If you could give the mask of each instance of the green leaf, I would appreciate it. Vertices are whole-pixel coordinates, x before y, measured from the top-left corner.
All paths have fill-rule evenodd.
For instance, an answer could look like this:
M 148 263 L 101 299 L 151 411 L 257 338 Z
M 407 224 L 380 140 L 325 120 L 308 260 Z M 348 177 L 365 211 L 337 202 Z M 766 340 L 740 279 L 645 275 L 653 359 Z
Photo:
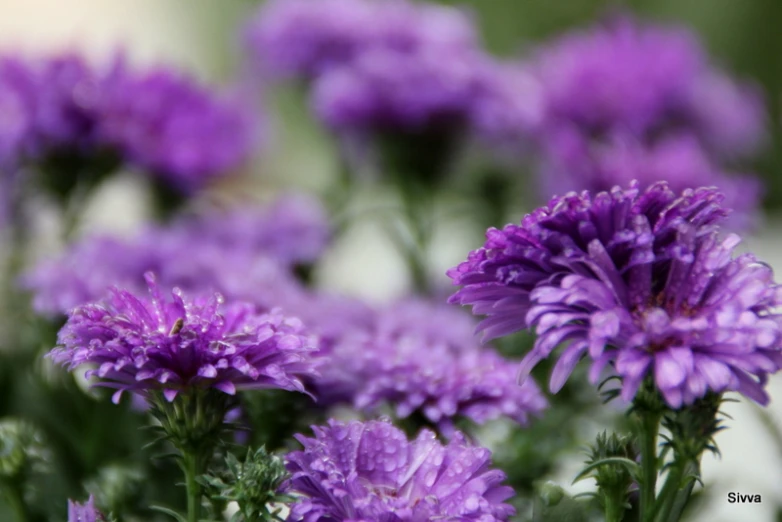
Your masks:
M 153 505 L 154 506 L 150 506 L 150 509 L 170 516 L 179 522 L 187 522 L 186 518 L 177 512 L 165 507 L 161 506 L 157 506 Z
M 634 478 L 635 479 L 640 476 L 640 466 L 635 462 L 629 459 L 622 457 L 609 457 L 590 464 L 583 469 L 575 478 L 572 483 L 573 484 L 588 477 L 589 473 L 595 469 L 604 465 L 617 464 L 625 466 Z

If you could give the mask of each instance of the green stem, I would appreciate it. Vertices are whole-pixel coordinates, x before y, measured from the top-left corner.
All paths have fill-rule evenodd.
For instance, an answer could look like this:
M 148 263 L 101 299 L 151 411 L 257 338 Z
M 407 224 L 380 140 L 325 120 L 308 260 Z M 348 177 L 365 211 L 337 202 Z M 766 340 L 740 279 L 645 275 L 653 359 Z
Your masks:
M 661 493 L 657 510 L 657 514 L 655 520 L 659 522 L 678 522 L 691 494 L 695 484 L 695 480 L 691 478 L 687 480 L 687 484 L 682 488 L 682 480 L 691 475 L 697 474 L 699 467 L 697 463 L 691 461 L 684 464 L 676 463 L 671 470 Z
M 641 412 L 641 430 L 639 436 L 641 447 L 641 462 L 642 474 L 640 488 L 640 505 L 641 521 L 650 522 L 654 519 L 656 484 L 658 472 L 657 439 L 661 417 L 660 413 L 653 411 Z
M 622 522 L 626 501 L 624 495 L 607 495 L 605 498 L 606 502 L 605 507 L 605 518 L 606 522 Z
M 20 481 L 10 482 L 4 482 L 4 489 L 6 498 L 12 513 L 14 514 L 14 519 L 18 522 L 26 522 L 30 519 L 28 510 L 23 498 L 23 494 Z
M 185 479 L 187 495 L 187 518 L 188 522 L 199 522 L 201 515 L 201 489 L 197 479 L 198 475 L 202 472 L 199 465 L 197 456 L 191 454 L 185 453 L 182 458 L 183 462 L 183 470 L 185 474 Z

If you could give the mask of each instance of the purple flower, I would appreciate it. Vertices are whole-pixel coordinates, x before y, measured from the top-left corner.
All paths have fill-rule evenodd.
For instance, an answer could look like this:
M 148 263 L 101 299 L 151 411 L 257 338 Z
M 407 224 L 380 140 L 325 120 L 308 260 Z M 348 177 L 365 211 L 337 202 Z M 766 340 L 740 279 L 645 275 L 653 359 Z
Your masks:
M 186 76 L 165 68 L 158 68 L 143 72 L 124 71 L 111 86 L 101 115 L 100 128 L 102 139 L 119 150 L 128 162 L 159 176 L 181 192 L 189 192 L 202 187 L 208 180 L 225 174 L 239 166 L 248 159 L 256 142 L 256 125 L 253 107 L 236 94 L 214 93 Z
M 690 133 L 698 137 L 704 147 L 719 156 L 746 153 L 757 147 L 764 134 L 764 109 L 758 93 L 748 86 L 738 84 L 710 66 L 706 55 L 694 36 L 686 29 L 644 25 L 628 17 L 619 17 L 600 27 L 567 35 L 542 48 L 527 67 L 540 84 L 543 112 L 538 130 L 540 138 L 545 140 L 548 132 L 571 128 L 598 142 L 602 136 L 616 132 L 627 133 L 645 143 L 653 143 L 660 135 Z
M 68 502 L 68 522 L 100 522 L 105 520 L 102 514 L 95 508 L 93 495 L 89 499 L 85 504 L 79 504 L 70 500 Z
M 310 354 L 316 350 L 313 339 L 306 334 L 299 319 L 285 318 L 276 310 L 260 315 L 254 305 L 238 302 L 224 305 L 218 293 L 209 298 L 186 299 L 176 288 L 168 300 L 164 298 L 152 275 L 147 274 L 150 296 L 148 300 L 139 298 L 127 291 L 114 289 L 106 302 L 81 306 L 72 311 L 67 322 L 58 335 L 58 346 L 49 354 L 54 361 L 70 369 L 86 364 L 96 366 L 87 372 L 87 377 L 96 377 L 100 385 L 117 389 L 113 400 L 118 401 L 122 392 L 131 391 L 143 394 L 159 389 L 170 402 L 181 391 L 196 388 L 213 388 L 232 395 L 239 389 L 279 388 L 287 390 L 304 391 L 300 378 L 315 374 Z
M 77 153 L 87 158 L 106 150 L 116 152 L 124 162 L 161 178 L 178 190 L 189 192 L 204 185 L 208 179 L 224 174 L 247 159 L 255 142 L 256 128 L 252 108 L 237 96 L 214 93 L 187 77 L 164 68 L 141 72 L 129 69 L 122 56 L 117 56 L 102 67 L 94 66 L 75 54 L 62 54 L 35 60 L 24 60 L 8 57 L 0 57 L 0 107 L 6 116 L 0 126 L 0 166 L 18 167 L 22 163 L 40 161 L 53 152 Z
M 754 176 L 728 174 L 717 167 L 692 135 L 670 136 L 651 145 L 644 145 L 631 136 L 618 134 L 609 137 L 603 142 L 597 144 L 581 133 L 569 127 L 549 136 L 540 177 L 542 194 L 564 193 L 573 190 L 588 190 L 593 193 L 610 190 L 614 185 L 626 186 L 633 180 L 637 180 L 643 189 L 658 181 L 666 181 L 674 192 L 705 186 L 717 186 L 725 196 L 725 205 L 733 210 L 728 224 L 732 230 L 749 229 L 757 220 L 762 190 L 761 181 Z
M 28 152 L 32 145 L 32 137 L 34 125 L 34 114 L 30 97 L 34 87 L 33 71 L 21 60 L 5 57 L 0 57 L 0 113 L 4 115 L 0 122 L 0 171 L 13 171 Z
M 366 50 L 345 66 L 331 69 L 315 82 L 313 96 L 314 111 L 330 128 L 345 131 L 390 130 L 408 130 L 417 131 L 435 125 L 468 123 L 477 94 L 483 85 L 479 72 L 484 66 L 483 57 L 476 52 L 458 51 L 440 47 L 432 47 L 411 51 L 406 49 L 380 48 Z
M 356 407 L 362 410 L 375 411 L 383 403 L 391 404 L 400 418 L 419 412 L 446 433 L 452 432 L 454 416 L 463 416 L 479 423 L 505 416 L 523 424 L 546 407 L 546 401 L 532 379 L 519 386 L 517 364 L 502 358 L 491 349 L 482 347 L 474 338 L 474 323 L 460 311 L 416 300 L 401 302 L 376 313 L 372 327 L 348 329 L 330 348 L 315 387 L 333 396 L 333 390 L 343 390 Z
M 419 5 L 403 0 L 274 0 L 263 6 L 246 30 L 246 44 L 254 59 L 260 63 L 262 68 L 278 75 L 293 76 L 312 79 L 334 66 L 339 66 L 351 61 L 360 53 L 378 48 L 402 50 L 432 45 L 459 48 L 473 47 L 477 39 L 471 22 L 461 11 L 437 5 Z
M 250 252 L 261 252 L 285 264 L 308 263 L 316 261 L 326 249 L 331 235 L 331 226 L 327 213 L 320 200 L 313 196 L 302 193 L 288 193 L 265 206 L 244 205 L 240 207 L 223 211 L 215 210 L 181 218 L 169 227 L 176 233 L 195 241 L 208 242 L 229 251 L 244 250 Z
M 629 401 L 647 376 L 652 379 L 670 406 L 677 408 L 711 392 L 737 391 L 764 405 L 768 400 L 764 387 L 767 376 L 780 368 L 780 316 L 773 311 L 782 301 L 782 295 L 770 268 L 748 253 L 732 258 L 732 253 L 739 240 L 734 234 L 721 239 L 717 225 L 726 213 L 720 195 L 712 189 L 687 190 L 678 195 L 662 182 L 641 191 L 636 184 L 591 196 L 588 192 L 553 198 L 549 204 L 526 216 L 519 225 L 507 225 L 501 230 L 489 229 L 484 247 L 470 253 L 468 260 L 448 272 L 454 283 L 463 287 L 451 297 L 451 302 L 472 305 L 474 314 L 488 316 L 479 325 L 488 339 L 533 327 L 538 335 L 535 345 L 522 361 L 522 376 L 559 347 L 564 348 L 550 378 L 551 391 L 559 391 L 582 356 L 592 359 L 590 378 L 594 383 L 608 364 L 622 380 L 622 397 Z
M 250 301 L 266 309 L 276 306 L 281 297 L 290 300 L 301 291 L 287 268 L 292 263 L 314 261 L 325 247 L 330 233 L 324 212 L 316 200 L 302 195 L 287 195 L 266 208 L 243 208 L 231 211 L 207 211 L 200 214 L 182 217 L 166 226 L 148 228 L 131 238 L 96 236 L 75 243 L 61 256 L 41 262 L 22 277 L 22 286 L 33 292 L 33 307 L 39 313 L 54 315 L 66 313 L 73 307 L 103 298 L 112 285 L 140 292 L 147 288 L 143 276 L 146 271 L 155 271 L 161 286 L 179 287 L 188 292 L 219 292 L 227 298 Z
M 490 450 L 470 445 L 459 435 L 443 447 L 432 432 L 424 430 L 410 443 L 403 432 L 387 422 L 380 421 L 341 423 L 331 420 L 327 426 L 313 427 L 315 438 L 296 436 L 305 449 L 289 453 L 286 458 L 291 477 L 286 484 L 288 490 L 300 496 L 292 507 L 289 520 L 309 522 L 377 520 L 390 521 L 477 520 L 488 522 L 505 520 L 514 513 L 514 508 L 502 502 L 514 494 L 510 487 L 500 485 L 505 478 L 504 472 L 490 469 Z

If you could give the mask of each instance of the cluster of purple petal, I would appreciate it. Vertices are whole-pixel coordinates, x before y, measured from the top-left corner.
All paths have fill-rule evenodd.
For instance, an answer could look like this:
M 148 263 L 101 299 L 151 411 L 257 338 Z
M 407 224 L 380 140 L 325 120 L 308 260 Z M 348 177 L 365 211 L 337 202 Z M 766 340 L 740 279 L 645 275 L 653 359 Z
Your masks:
M 695 37 L 685 29 L 645 25 L 628 17 L 614 19 L 599 28 L 568 34 L 542 48 L 528 66 L 540 85 L 543 108 L 539 124 L 543 132 L 563 127 L 573 127 L 596 138 L 615 132 L 626 132 L 647 142 L 654 141 L 658 136 L 681 131 L 694 134 L 710 152 L 730 155 L 751 152 L 760 142 L 764 129 L 763 105 L 758 93 L 751 87 L 735 83 L 723 73 L 713 68 Z
M 463 125 L 469 127 L 478 110 L 485 116 L 487 109 L 478 109 L 479 101 L 494 95 L 493 61 L 480 48 L 479 41 L 469 16 L 457 9 L 433 4 L 419 4 L 406 0 L 276 0 L 263 7 L 248 31 L 248 46 L 258 60 L 272 71 L 312 81 L 312 103 L 315 113 L 331 128 L 345 132 L 388 131 L 418 131 L 440 125 Z
M 80 504 L 70 500 L 68 502 L 68 518 L 67 522 L 101 522 L 105 520 L 102 514 L 97 509 L 94 504 L 94 499 L 91 495 L 87 502 L 83 504 Z
M 246 33 L 247 47 L 252 56 L 265 70 L 282 75 L 313 79 L 333 68 L 345 65 L 364 52 L 378 49 L 413 50 L 432 47 L 459 49 L 470 49 L 476 45 L 477 37 L 471 22 L 461 11 L 433 4 L 417 5 L 406 0 L 273 0 L 263 6 L 248 26 Z
M 0 106 L 5 116 L 0 124 L 0 167 L 12 169 L 58 150 L 65 150 L 88 154 L 105 149 L 114 150 L 129 164 L 146 170 L 164 179 L 178 190 L 191 191 L 200 187 L 211 177 L 225 173 L 247 159 L 256 138 L 256 126 L 250 108 L 238 97 L 226 94 L 215 94 L 191 79 L 167 69 L 160 68 L 142 72 L 131 71 L 122 57 L 115 58 L 105 67 L 95 67 L 76 55 L 64 54 L 37 60 L 24 60 L 14 57 L 0 57 Z
M 506 91 L 516 89 L 516 96 L 495 97 L 481 131 L 494 141 L 511 138 L 515 133 L 533 143 L 542 163 L 538 177 L 543 198 L 573 190 L 603 191 L 637 178 L 644 188 L 657 181 L 669 181 L 674 189 L 716 186 L 738 197 L 729 203 L 744 222 L 749 223 L 759 203 L 759 181 L 751 176 L 729 176 L 719 163 L 757 150 L 764 137 L 764 105 L 757 89 L 734 81 L 723 72 L 714 68 L 693 33 L 682 28 L 648 25 L 625 16 L 610 19 L 599 27 L 573 32 L 542 46 L 530 59 L 505 74 Z
M 324 351 L 327 356 L 315 385 L 316 393 L 328 402 L 331 398 L 348 399 L 360 410 L 374 412 L 384 405 L 392 405 L 397 416 L 403 418 L 417 412 L 448 434 L 452 431 L 454 417 L 462 416 L 480 424 L 504 416 L 524 425 L 547 406 L 547 401 L 531 379 L 519 386 L 517 363 L 506 360 L 491 349 L 480 346 L 474 336 L 474 324 L 468 316 L 456 310 L 419 300 L 408 300 L 376 311 L 371 324 L 347 329 Z
M 315 199 L 301 195 L 290 195 L 279 199 L 267 208 L 244 207 L 230 211 L 209 211 L 191 216 L 184 216 L 166 226 L 148 228 L 131 238 L 96 236 L 75 243 L 63 255 L 41 262 L 23 276 L 22 285 L 33 293 L 33 307 L 37 312 L 49 315 L 65 314 L 73 307 L 103 298 L 112 285 L 140 292 L 147 288 L 143 276 L 147 271 L 155 272 L 161 285 L 171 287 L 177 286 L 188 292 L 219 292 L 227 298 L 250 301 L 266 309 L 276 306 L 281 299 L 290 300 L 300 290 L 287 267 L 295 262 L 313 262 L 323 251 L 330 235 L 329 226 L 322 208 Z
M 456 436 L 444 447 L 431 432 L 424 430 L 411 443 L 402 431 L 383 421 L 341 423 L 331 420 L 327 426 L 313 427 L 315 438 L 296 435 L 305 449 L 289 453 L 285 464 L 292 475 L 286 484 L 287 489 L 298 496 L 288 520 L 307 522 L 323 522 L 333 520 L 370 520 L 423 522 L 434 520 L 454 520 L 491 522 L 507 520 L 514 512 L 513 508 L 503 502 L 513 494 L 512 488 L 500 485 L 505 478 L 504 472 L 490 469 L 490 451 L 467 443 L 462 436 Z
M 455 284 L 463 286 L 450 301 L 472 306 L 474 314 L 488 316 L 479 324 L 486 337 L 492 338 L 533 327 L 539 337 L 522 362 L 522 376 L 559 347 L 563 349 L 550 378 L 552 392 L 561 388 L 581 358 L 591 358 L 590 379 L 595 383 L 608 365 L 622 380 L 622 397 L 630 401 L 645 378 L 650 377 L 671 407 L 689 404 L 709 392 L 737 391 L 762 404 L 769 400 L 764 388 L 767 377 L 781 366 L 782 317 L 775 310 L 782 302 L 782 291 L 774 281 L 772 270 L 750 254 L 732 256 L 739 239 L 735 234 L 722 238 L 717 225 L 726 213 L 721 195 L 709 188 L 675 193 L 663 182 L 642 190 L 637 185 L 591 195 L 587 192 L 553 198 L 549 204 L 526 216 L 519 225 L 508 224 L 501 230 L 489 229 L 484 247 L 470 253 L 468 260 L 448 272 Z
M 756 222 L 763 189 L 758 177 L 724 172 L 706 152 L 692 135 L 684 135 L 662 139 L 653 144 L 646 145 L 627 135 L 615 135 L 598 144 L 573 129 L 564 129 L 548 136 L 543 161 L 540 167 L 540 183 L 543 194 L 560 194 L 574 190 L 588 189 L 592 192 L 608 191 L 614 186 L 628 186 L 631 181 L 637 180 L 642 187 L 648 187 L 658 181 L 666 181 L 674 192 L 705 186 L 717 186 L 725 196 L 725 206 L 733 210 L 728 225 L 733 230 L 751 229 Z
M 148 273 L 149 299 L 141 298 L 125 290 L 113 289 L 110 297 L 103 302 L 81 306 L 73 310 L 58 336 L 58 346 L 49 354 L 53 361 L 72 370 L 86 364 L 94 366 L 85 376 L 97 378 L 99 385 L 117 389 L 113 400 L 118 401 L 123 391 L 131 391 L 144 395 L 151 391 L 161 391 L 168 400 L 173 400 L 180 391 L 196 388 L 214 388 L 231 395 L 238 389 L 276 388 L 304 392 L 301 377 L 311 378 L 314 374 L 313 354 L 317 349 L 315 340 L 304 329 L 300 320 L 283 316 L 278 310 L 260 314 L 256 305 L 240 302 L 225 303 L 219 294 L 188 299 L 177 289 L 172 290 L 170 298 L 165 298 L 152 275 Z

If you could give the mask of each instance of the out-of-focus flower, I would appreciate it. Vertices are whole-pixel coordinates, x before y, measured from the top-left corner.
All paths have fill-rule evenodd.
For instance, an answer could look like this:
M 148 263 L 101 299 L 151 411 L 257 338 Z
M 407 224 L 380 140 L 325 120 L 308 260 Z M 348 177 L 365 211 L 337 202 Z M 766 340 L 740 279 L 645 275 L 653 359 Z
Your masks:
M 602 142 L 594 142 L 582 134 L 571 129 L 564 129 L 549 136 L 540 175 L 541 193 L 549 195 L 566 193 L 572 190 L 588 190 L 593 193 L 609 190 L 616 185 L 626 186 L 633 180 L 637 180 L 642 188 L 659 181 L 667 181 L 674 193 L 689 188 L 717 186 L 725 196 L 725 206 L 733 210 L 728 223 L 731 229 L 742 230 L 750 228 L 757 221 L 763 184 L 755 176 L 726 173 L 720 169 L 692 135 L 671 136 L 650 145 L 644 145 L 627 135 L 615 135 Z
M 257 137 L 257 127 L 253 108 L 240 98 L 213 92 L 189 78 L 170 69 L 160 68 L 144 72 L 131 70 L 120 55 L 101 68 L 88 63 L 77 55 L 68 53 L 35 60 L 27 60 L 11 57 L 0 57 L 0 106 L 5 116 L 0 126 L 0 167 L 9 170 L 28 162 L 39 166 L 53 155 L 86 162 L 110 153 L 123 162 L 161 178 L 176 190 L 190 192 L 204 185 L 209 179 L 226 173 L 248 158 Z M 76 180 L 54 179 L 57 188 L 75 186 Z M 83 175 L 66 170 L 52 174 L 61 177 Z M 61 161 L 49 168 L 62 168 Z
M 289 520 L 315 522 L 330 520 L 406 520 L 417 522 L 436 520 L 478 520 L 488 522 L 505 520 L 514 513 L 513 507 L 502 502 L 513 494 L 512 488 L 500 484 L 506 478 L 502 471 L 490 469 L 490 451 L 467 443 L 462 436 L 456 436 L 445 446 L 441 445 L 431 431 L 424 430 L 410 443 L 404 433 L 387 422 L 380 421 L 341 423 L 331 420 L 327 426 L 313 427 L 315 438 L 296 436 L 305 449 L 287 454 L 287 468 L 293 474 L 287 484 L 288 490 L 300 496 L 292 508 Z
M 559 346 L 564 349 L 552 373 L 550 388 L 559 391 L 582 356 L 592 359 L 590 378 L 594 383 L 608 364 L 622 380 L 622 397 L 631 400 L 644 379 L 650 376 L 670 407 L 678 408 L 712 392 L 737 391 L 764 405 L 769 399 L 763 388 L 768 374 L 776 372 L 782 364 L 780 349 L 782 322 L 774 309 L 782 303 L 782 292 L 774 281 L 772 270 L 749 253 L 733 258 L 732 253 L 739 240 L 734 234 L 720 239 L 718 223 L 727 212 L 722 205 L 722 195 L 711 189 L 688 190 L 678 194 L 661 182 L 641 191 L 636 184 L 591 196 L 588 192 L 557 197 L 522 220 L 521 224 L 488 230 L 486 244 L 448 274 L 461 287 L 450 301 L 473 306 L 474 314 L 487 316 L 479 326 L 489 339 L 532 327 L 539 336 L 522 363 L 522 376 Z
M 437 125 L 464 125 L 469 123 L 477 93 L 481 87 L 482 77 L 477 73 L 483 67 L 482 58 L 477 53 L 439 48 L 426 48 L 415 51 L 383 48 L 364 51 L 348 65 L 330 70 L 315 82 L 313 97 L 314 110 L 329 127 L 342 131 L 391 131 L 395 130 L 418 131 Z
M 615 132 L 626 132 L 645 143 L 650 143 L 669 133 L 691 133 L 699 138 L 704 146 L 717 155 L 746 153 L 757 147 L 763 135 L 764 128 L 763 105 L 757 93 L 750 87 L 736 83 L 712 67 L 694 35 L 682 28 L 643 25 L 629 17 L 619 17 L 598 28 L 572 33 L 542 47 L 529 65 L 530 72 L 539 80 L 543 101 L 543 113 L 539 131 L 544 139 L 547 132 L 561 128 L 573 127 L 596 141 Z
M 10 171 L 17 167 L 21 159 L 32 145 L 32 130 L 34 126 L 34 114 L 31 97 L 34 91 L 34 83 L 33 72 L 24 61 L 9 57 L 1 57 L 0 62 L 0 113 L 4 115 L 0 122 L 0 172 Z
M 456 9 L 435 5 L 419 5 L 403 0 L 273 0 L 262 7 L 247 28 L 246 35 L 247 47 L 252 56 L 266 71 L 281 75 L 312 79 L 334 66 L 343 65 L 353 60 L 358 54 L 378 48 L 394 49 L 400 51 L 429 46 L 439 46 L 453 48 L 473 48 L 477 39 L 471 22 L 464 13 Z
M 80 504 L 71 500 L 68 501 L 68 522 L 101 522 L 105 520 L 102 514 L 96 509 L 93 496 L 90 496 L 89 500 L 85 504 Z
M 187 193 L 199 188 L 212 178 L 226 174 L 247 160 L 256 144 L 257 130 L 253 107 L 237 93 L 214 93 L 182 74 L 166 68 L 158 68 L 143 72 L 125 71 L 114 81 L 106 94 L 100 122 L 101 138 L 119 150 L 127 162 L 161 177 L 178 190 Z
M 454 417 L 463 416 L 479 423 L 505 416 L 523 424 L 546 407 L 546 400 L 531 379 L 520 386 L 517 381 L 518 367 L 516 363 L 504 359 L 491 349 L 480 346 L 473 334 L 474 324 L 465 313 L 417 300 L 399 302 L 375 314 L 372 327 L 348 329 L 327 352 L 320 378 L 316 380 L 315 389 L 324 391 L 327 399 L 334 396 L 334 389 L 343 391 L 342 400 L 350 400 L 358 409 L 374 411 L 382 404 L 392 404 L 398 416 L 403 418 L 418 412 L 449 434 L 453 430 Z
M 135 291 L 143 291 L 146 286 L 143 276 L 146 271 L 155 272 L 161 285 L 180 288 L 189 292 L 219 292 L 227 298 L 250 301 L 266 309 L 292 301 L 301 291 L 287 268 L 293 263 L 314 261 L 326 246 L 330 233 L 324 210 L 316 200 L 302 195 L 290 195 L 279 199 L 267 208 L 246 208 L 230 211 L 208 211 L 195 215 L 182 217 L 165 226 L 147 228 L 134 237 L 126 239 L 98 236 L 82 240 L 58 257 L 40 263 L 22 277 L 22 285 L 33 293 L 33 308 L 40 313 L 54 315 L 67 313 L 73 307 L 103 298 L 112 285 Z
M 321 201 L 314 196 L 301 193 L 289 193 L 281 196 L 266 206 L 255 206 L 245 205 L 225 211 L 216 210 L 182 218 L 173 223 L 170 228 L 183 236 L 190 236 L 190 240 L 208 242 L 229 251 L 245 250 L 251 252 L 261 252 L 285 264 L 308 263 L 316 261 L 327 247 L 331 234 L 331 227 L 327 213 Z
M 118 389 L 113 400 L 118 401 L 122 391 L 132 391 L 144 395 L 151 391 L 161 391 L 170 402 L 179 392 L 213 388 L 231 395 L 238 389 L 278 388 L 287 390 L 304 391 L 300 378 L 315 374 L 310 354 L 317 350 L 314 339 L 307 335 L 299 319 L 287 318 L 277 311 L 260 314 L 254 305 L 239 302 L 223 305 L 219 294 L 206 298 L 185 299 L 180 291 L 174 289 L 169 300 L 164 298 L 152 275 L 147 274 L 151 299 L 141 299 L 127 291 L 114 289 L 111 298 L 103 303 L 83 305 L 73 310 L 58 337 L 59 346 L 50 352 L 50 357 L 57 363 L 72 369 L 88 364 L 96 366 L 87 372 L 87 377 L 96 377 L 100 385 Z

